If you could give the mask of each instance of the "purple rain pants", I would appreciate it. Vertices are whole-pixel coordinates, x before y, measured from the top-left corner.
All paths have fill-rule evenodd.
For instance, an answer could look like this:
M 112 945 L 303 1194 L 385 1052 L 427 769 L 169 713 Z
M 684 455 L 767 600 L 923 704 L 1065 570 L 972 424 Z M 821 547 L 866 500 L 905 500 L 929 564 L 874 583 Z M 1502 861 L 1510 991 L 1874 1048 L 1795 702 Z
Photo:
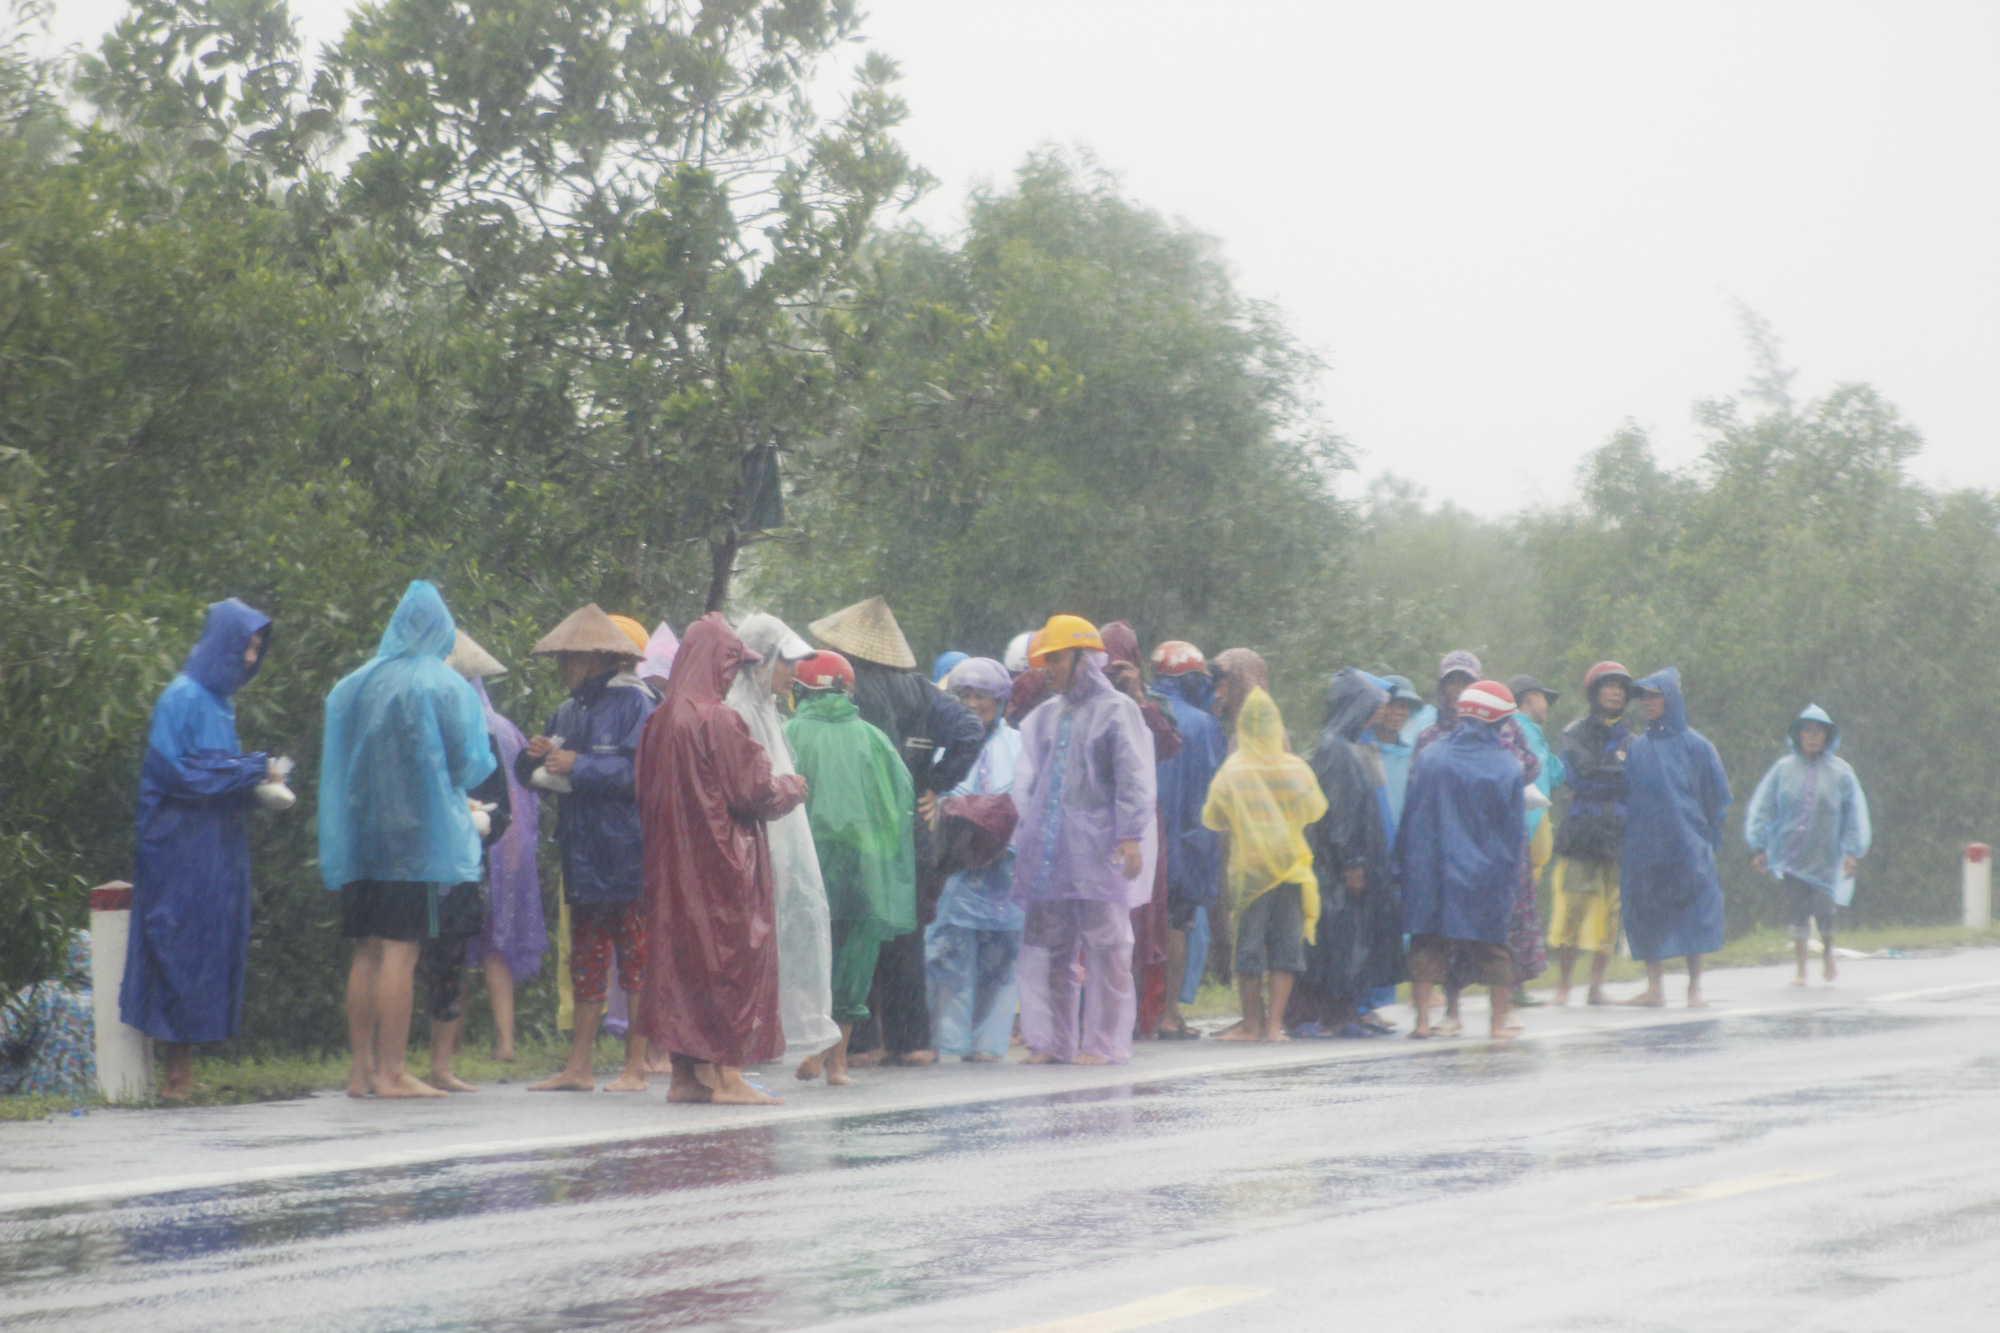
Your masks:
M 1125 903 L 1061 899 L 1028 903 L 1017 967 L 1022 1036 L 1032 1051 L 1067 1063 L 1083 1052 L 1116 1064 L 1130 1063 L 1137 1006 L 1131 968 L 1133 940 L 1130 909 Z

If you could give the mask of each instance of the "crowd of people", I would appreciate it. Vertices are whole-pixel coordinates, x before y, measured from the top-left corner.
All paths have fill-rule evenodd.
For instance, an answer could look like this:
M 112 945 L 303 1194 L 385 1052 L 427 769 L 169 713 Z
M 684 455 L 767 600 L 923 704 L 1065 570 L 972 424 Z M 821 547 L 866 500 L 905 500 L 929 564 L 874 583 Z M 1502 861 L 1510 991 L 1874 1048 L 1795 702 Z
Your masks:
M 508 669 L 456 625 L 437 588 L 417 581 L 394 611 L 376 654 L 329 693 L 317 791 L 320 872 L 354 948 L 347 992 L 354 1096 L 439 1096 L 473 1088 L 453 1074 L 468 970 L 485 972 L 503 1059 L 513 1054 L 512 985 L 538 970 L 548 946 L 536 852 L 548 800 L 561 878 L 556 939 L 569 1062 L 535 1090 L 593 1090 L 599 1032 L 623 1036 L 626 1059 L 607 1090 L 637 1091 L 665 1072 L 669 1101 L 756 1104 L 776 1098 L 743 1072 L 789 1056 L 798 1078 L 847 1084 L 861 1066 L 1003 1061 L 1018 1044 L 1027 1063 L 1122 1064 L 1138 1039 L 1197 1039 L 1182 1011 L 1206 974 L 1238 985 L 1242 1017 L 1216 1040 L 1365 1039 L 1400 1030 L 1385 1012 L 1408 981 L 1418 1040 L 1460 1033 L 1460 993 L 1489 987 L 1492 1038 L 1519 1036 L 1513 1009 L 1555 953 L 1555 1004 L 1567 1004 L 1586 956 L 1585 1001 L 1597 1005 L 1621 934 L 1649 974 L 1633 1004 L 1665 1004 L 1664 962 L 1686 959 L 1688 1004 L 1701 1006 L 1702 958 L 1724 943 L 1717 859 L 1731 790 L 1713 746 L 1691 726 L 1675 668 L 1642 677 L 1602 661 L 1582 681 L 1587 710 L 1552 742 L 1543 730 L 1559 692 L 1532 675 L 1492 680 L 1470 651 L 1445 654 L 1428 700 L 1404 677 L 1345 667 L 1331 677 L 1318 739 L 1296 754 L 1258 652 L 1164 641 L 1145 654 L 1131 625 L 1056 615 L 994 657 L 945 652 L 925 674 L 887 604 L 875 597 L 811 623 L 812 644 L 774 616 L 704 614 L 682 636 L 586 605 L 534 646 L 559 672 L 569 696 L 532 736 L 495 711 L 483 681 Z M 238 1030 L 250 928 L 249 810 L 291 804 L 286 763 L 239 747 L 231 700 L 264 663 L 272 621 L 234 599 L 216 604 L 186 666 L 157 703 L 143 771 L 123 1019 L 165 1044 L 165 1097 L 188 1095 L 193 1047 Z M 1834 923 L 1870 841 L 1866 802 L 1830 717 L 1808 706 L 1753 798 L 1745 828 L 1758 869 L 1780 882 L 1804 985 L 1809 931 L 1817 927 L 1832 980 Z M 429 1078 L 405 1067 L 418 984 L 430 1026 Z M 1544 928 L 1536 898 L 1545 877 L 1553 910 Z

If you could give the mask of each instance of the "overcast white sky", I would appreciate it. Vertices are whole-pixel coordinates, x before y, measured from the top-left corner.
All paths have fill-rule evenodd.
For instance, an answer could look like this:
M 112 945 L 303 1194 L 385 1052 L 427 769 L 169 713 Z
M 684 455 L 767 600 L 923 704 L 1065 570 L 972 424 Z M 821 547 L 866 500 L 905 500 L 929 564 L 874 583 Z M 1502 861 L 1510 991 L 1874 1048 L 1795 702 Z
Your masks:
M 1481 513 L 1568 499 L 1577 460 L 1630 416 L 1651 430 L 1670 462 L 1693 456 L 1692 400 L 1735 390 L 1748 370 L 1732 302 L 1738 297 L 1772 321 L 1808 395 L 1847 379 L 1869 380 L 1900 406 L 1929 441 L 1917 471 L 1931 480 L 2000 488 L 1994 385 L 2000 378 L 2000 4 L 1984 3 L 1410 3 L 1130 0 L 868 0 L 868 42 L 903 63 L 912 154 L 944 182 L 918 216 L 948 231 L 971 184 L 1006 178 L 1028 150 L 1046 143 L 1087 146 L 1136 199 L 1219 239 L 1247 294 L 1276 302 L 1297 335 L 1330 363 L 1321 391 L 1330 420 L 1354 444 L 1364 474 L 1390 469 Z M 59 36 L 86 39 L 123 10 L 119 0 L 59 0 Z M 314 43 L 336 36 L 344 4 L 294 0 Z

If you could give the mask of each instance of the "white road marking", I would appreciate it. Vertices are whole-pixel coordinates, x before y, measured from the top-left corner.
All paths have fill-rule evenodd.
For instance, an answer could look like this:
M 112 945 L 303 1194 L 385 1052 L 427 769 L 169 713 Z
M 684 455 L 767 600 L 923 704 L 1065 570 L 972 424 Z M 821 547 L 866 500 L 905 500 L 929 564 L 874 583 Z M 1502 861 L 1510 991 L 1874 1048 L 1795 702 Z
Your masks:
M 1962 984 L 1894 993 L 1873 997 L 1872 1003 L 1889 1003 L 2000 988 L 2000 980 L 1988 980 Z
M 1686 1203 L 1716 1199 L 1823 1179 L 1829 1175 L 1824 1172 L 1774 1171 L 1754 1175 L 1669 1190 L 1654 1194 L 1604 1201 L 1600 1206 L 1638 1210 L 1658 1209 Z
M 1268 1294 L 1265 1289 L 1195 1286 L 1179 1289 L 1121 1306 L 1005 1331 L 1009 1333 L 1122 1333 L 1212 1311 Z

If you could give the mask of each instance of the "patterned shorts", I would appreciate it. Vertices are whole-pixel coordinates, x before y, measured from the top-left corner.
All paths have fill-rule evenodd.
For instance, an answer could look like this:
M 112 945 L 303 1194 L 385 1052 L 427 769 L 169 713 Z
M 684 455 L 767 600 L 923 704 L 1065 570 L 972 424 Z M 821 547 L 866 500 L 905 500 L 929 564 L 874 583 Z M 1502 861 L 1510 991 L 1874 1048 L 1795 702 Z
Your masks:
M 609 966 L 615 950 L 621 986 L 628 993 L 636 993 L 642 986 L 647 960 L 645 919 L 641 902 L 571 905 L 570 969 L 574 1001 L 579 1004 L 602 1004 L 607 999 Z

